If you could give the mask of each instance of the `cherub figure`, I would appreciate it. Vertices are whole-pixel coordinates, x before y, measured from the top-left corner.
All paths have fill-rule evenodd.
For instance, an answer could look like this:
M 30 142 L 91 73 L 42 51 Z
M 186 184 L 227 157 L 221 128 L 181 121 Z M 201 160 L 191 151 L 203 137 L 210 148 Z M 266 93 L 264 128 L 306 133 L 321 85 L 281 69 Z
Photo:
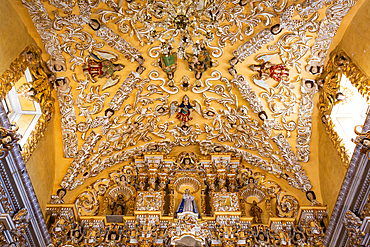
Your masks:
M 186 75 L 184 75 L 181 80 L 180 85 L 184 91 L 187 91 L 189 89 L 191 85 L 189 77 Z
M 120 77 L 117 75 L 114 76 L 114 72 L 122 70 L 125 66 L 122 64 L 118 64 L 112 63 L 118 60 L 117 56 L 107 52 L 95 51 L 95 53 L 90 53 L 86 63 L 82 65 L 84 76 L 90 76 L 90 78 L 95 84 L 96 80 L 95 81 L 96 77 L 100 78 L 104 78 L 108 79 L 102 88 L 103 90 L 112 86 L 116 85 L 119 81 Z
M 3 127 L 0 127 L 0 143 L 4 149 L 11 150 L 9 149 L 13 148 L 13 144 L 17 142 L 17 141 L 21 139 L 21 135 L 16 131 L 19 129 L 18 126 L 13 130 L 10 130 Z
M 76 226 L 76 228 L 70 231 L 70 233 L 71 243 L 77 245 L 81 242 L 84 236 L 82 233 L 81 228 L 81 226 Z
M 113 119 L 110 118 L 115 114 L 115 111 L 110 108 L 109 108 L 105 110 L 104 115 L 105 116 L 99 116 L 94 119 L 89 118 L 87 122 L 80 122 L 78 125 L 78 130 L 81 132 L 86 133 L 90 128 L 93 129 L 100 127 L 101 127 L 101 132 L 103 135 L 107 134 L 111 127 L 117 119 L 117 117 Z
M 311 191 L 307 191 L 306 194 L 306 198 L 311 202 L 311 206 L 321 206 L 321 202 L 320 204 L 316 199 L 315 193 L 314 192 L 310 190 Z
M 271 137 L 272 133 L 272 129 L 275 130 L 283 130 L 283 128 L 281 124 L 277 121 L 274 119 L 268 119 L 267 113 L 264 111 L 262 111 L 258 113 L 258 117 L 263 121 L 262 127 L 263 131 L 267 137 Z
M 117 198 L 116 199 L 110 206 L 112 211 L 112 215 L 124 215 L 125 213 L 125 207 L 126 205 L 124 196 L 122 194 L 118 194 Z
M 265 232 L 260 231 L 257 236 L 255 234 L 253 237 L 256 244 L 256 245 L 253 246 L 259 246 L 257 247 L 264 246 L 269 246 L 269 244 L 270 240 L 268 234 L 263 233 Z
M 177 101 L 175 101 L 171 102 L 170 107 L 170 118 L 176 111 L 178 112 L 176 116 L 181 122 L 181 126 L 188 126 L 187 122 L 193 119 L 191 116 L 192 111 L 194 110 L 199 114 L 201 115 L 201 107 L 199 102 L 195 100 L 194 99 L 193 104 L 189 104 L 189 96 L 185 95 L 182 100 L 182 102 L 179 106 Z
M 118 233 L 115 229 L 115 227 L 113 227 L 113 230 L 108 232 L 106 236 L 106 237 L 105 241 L 107 242 L 107 246 L 112 247 L 113 247 L 117 246 L 117 242 L 118 244 L 121 240 L 121 235 L 119 234 Z M 118 237 L 117 239 L 117 235 L 119 235 Z
M 63 204 L 64 202 L 64 200 L 63 199 L 66 193 L 66 190 L 63 188 L 59 189 L 58 188 L 56 195 L 52 195 L 51 198 L 51 204 Z
M 309 246 L 306 243 L 306 239 L 305 235 L 301 232 L 299 231 L 295 231 L 294 236 L 292 240 L 292 241 L 294 245 L 295 246 L 304 247 Z

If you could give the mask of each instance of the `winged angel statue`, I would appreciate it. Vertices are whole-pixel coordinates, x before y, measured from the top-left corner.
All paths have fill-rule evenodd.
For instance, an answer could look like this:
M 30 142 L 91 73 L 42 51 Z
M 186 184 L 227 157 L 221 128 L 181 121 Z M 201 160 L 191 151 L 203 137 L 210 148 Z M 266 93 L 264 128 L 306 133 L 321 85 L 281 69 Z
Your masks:
M 122 70 L 125 66 L 122 64 L 118 64 L 112 63 L 118 61 L 118 56 L 110 52 L 94 50 L 94 54 L 92 51 L 86 58 L 86 63 L 82 65 L 84 76 L 90 75 L 91 80 L 95 83 L 95 77 L 102 78 L 107 78 L 106 82 L 102 88 L 102 90 L 106 89 L 115 85 L 119 82 L 120 76 L 118 75 L 114 75 L 114 72 Z
M 192 120 L 191 114 L 194 109 L 198 114 L 202 116 L 200 103 L 196 100 L 193 100 L 193 104 L 189 104 L 189 96 L 185 95 L 182 100 L 181 104 L 179 104 L 176 100 L 171 102 L 170 105 L 170 117 L 174 115 L 177 112 L 176 118 L 180 120 L 181 122 L 181 126 L 188 126 L 187 122 L 191 120 Z
M 250 65 L 249 67 L 251 70 L 260 73 L 257 75 L 253 75 L 252 80 L 256 85 L 260 87 L 269 91 L 269 87 L 265 80 L 269 79 L 270 78 L 278 82 L 279 82 L 283 79 L 287 78 L 289 75 L 289 71 L 284 64 L 272 64 L 269 60 L 276 56 L 276 53 L 272 54 L 264 54 L 256 57 L 256 61 L 262 63 L 258 65 Z

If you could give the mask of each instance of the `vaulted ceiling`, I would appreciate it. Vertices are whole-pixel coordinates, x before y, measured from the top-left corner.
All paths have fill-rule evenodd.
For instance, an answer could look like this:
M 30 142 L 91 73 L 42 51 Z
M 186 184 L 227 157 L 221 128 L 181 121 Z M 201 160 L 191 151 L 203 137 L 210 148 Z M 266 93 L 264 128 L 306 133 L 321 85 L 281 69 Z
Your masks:
M 67 189 L 66 202 L 73 202 L 82 189 L 145 152 L 162 152 L 169 157 L 176 156 L 183 151 L 193 152 L 201 159 L 206 159 L 210 153 L 231 153 L 243 163 L 279 183 L 283 188 L 296 196 L 302 204 L 309 204 L 304 193 L 309 190 L 315 191 L 318 199 L 322 201 L 319 171 L 319 142 L 317 126 L 312 124 L 312 118 L 319 115 L 316 107 L 318 87 L 313 81 L 324 68 L 325 60 L 333 48 L 332 43 L 343 19 L 357 1 L 205 1 L 171 1 L 65 0 L 33 1 L 23 0 L 34 26 L 24 17 L 24 22 L 41 48 L 48 66 L 56 75 L 56 105 L 54 117 L 55 146 L 58 153 L 55 159 L 54 192 L 61 187 Z M 34 27 L 40 38 L 32 32 Z

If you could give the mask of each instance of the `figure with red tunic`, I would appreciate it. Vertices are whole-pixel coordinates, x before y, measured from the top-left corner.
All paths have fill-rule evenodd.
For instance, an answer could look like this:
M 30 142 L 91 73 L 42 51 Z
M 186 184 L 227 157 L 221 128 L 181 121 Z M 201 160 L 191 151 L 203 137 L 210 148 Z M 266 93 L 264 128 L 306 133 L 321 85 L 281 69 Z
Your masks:
M 117 71 L 121 71 L 125 67 L 123 64 L 113 63 L 113 62 L 117 61 L 118 57 L 110 53 L 101 51 L 95 51 L 94 53 L 90 53 L 87 59 L 87 63 L 82 65 L 83 73 L 86 76 L 90 76 L 91 80 L 95 83 L 97 78 L 104 78 L 108 79 L 106 84 L 103 86 L 103 90 L 114 85 L 118 83 L 119 76 L 113 74 Z
M 288 80 L 289 75 L 289 71 L 287 67 L 283 64 L 274 64 L 269 61 L 271 59 L 276 56 L 276 53 L 272 54 L 264 54 L 256 57 L 255 59 L 256 61 L 262 63 L 260 64 L 254 64 L 249 66 L 249 68 L 253 71 L 258 72 L 258 75 L 253 75 L 252 77 L 252 81 L 257 85 L 269 91 L 269 86 L 266 81 L 266 80 L 271 78 L 272 79 L 278 82 L 280 82 L 283 80 Z
M 270 62 L 266 62 L 259 65 L 251 65 L 250 68 L 252 71 L 256 71 L 259 72 L 259 75 L 261 79 L 265 79 L 265 80 L 269 78 L 273 79 L 278 82 L 280 82 L 284 77 L 288 77 L 289 75 L 289 71 L 285 66 L 284 64 L 279 64 L 275 65 Z
M 189 103 L 189 96 L 185 95 L 182 100 L 181 104 L 180 104 L 176 101 L 171 102 L 170 107 L 170 118 L 176 112 L 178 112 L 176 116 L 176 118 L 180 120 L 181 122 L 181 126 L 188 126 L 187 122 L 193 119 L 191 116 L 192 111 L 194 110 L 199 113 L 198 114 L 202 115 L 201 112 L 201 107 L 199 102 L 195 100 L 193 100 L 193 104 Z

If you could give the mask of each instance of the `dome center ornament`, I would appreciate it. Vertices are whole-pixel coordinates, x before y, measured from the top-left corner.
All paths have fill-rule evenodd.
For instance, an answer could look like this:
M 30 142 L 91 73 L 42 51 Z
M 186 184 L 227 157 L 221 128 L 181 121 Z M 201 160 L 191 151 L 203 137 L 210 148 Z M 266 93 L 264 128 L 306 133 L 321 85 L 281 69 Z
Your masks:
M 189 18 L 188 18 L 184 15 L 179 15 L 175 17 L 174 21 L 176 29 L 178 29 L 182 31 L 184 31 L 188 28 L 189 22 Z

